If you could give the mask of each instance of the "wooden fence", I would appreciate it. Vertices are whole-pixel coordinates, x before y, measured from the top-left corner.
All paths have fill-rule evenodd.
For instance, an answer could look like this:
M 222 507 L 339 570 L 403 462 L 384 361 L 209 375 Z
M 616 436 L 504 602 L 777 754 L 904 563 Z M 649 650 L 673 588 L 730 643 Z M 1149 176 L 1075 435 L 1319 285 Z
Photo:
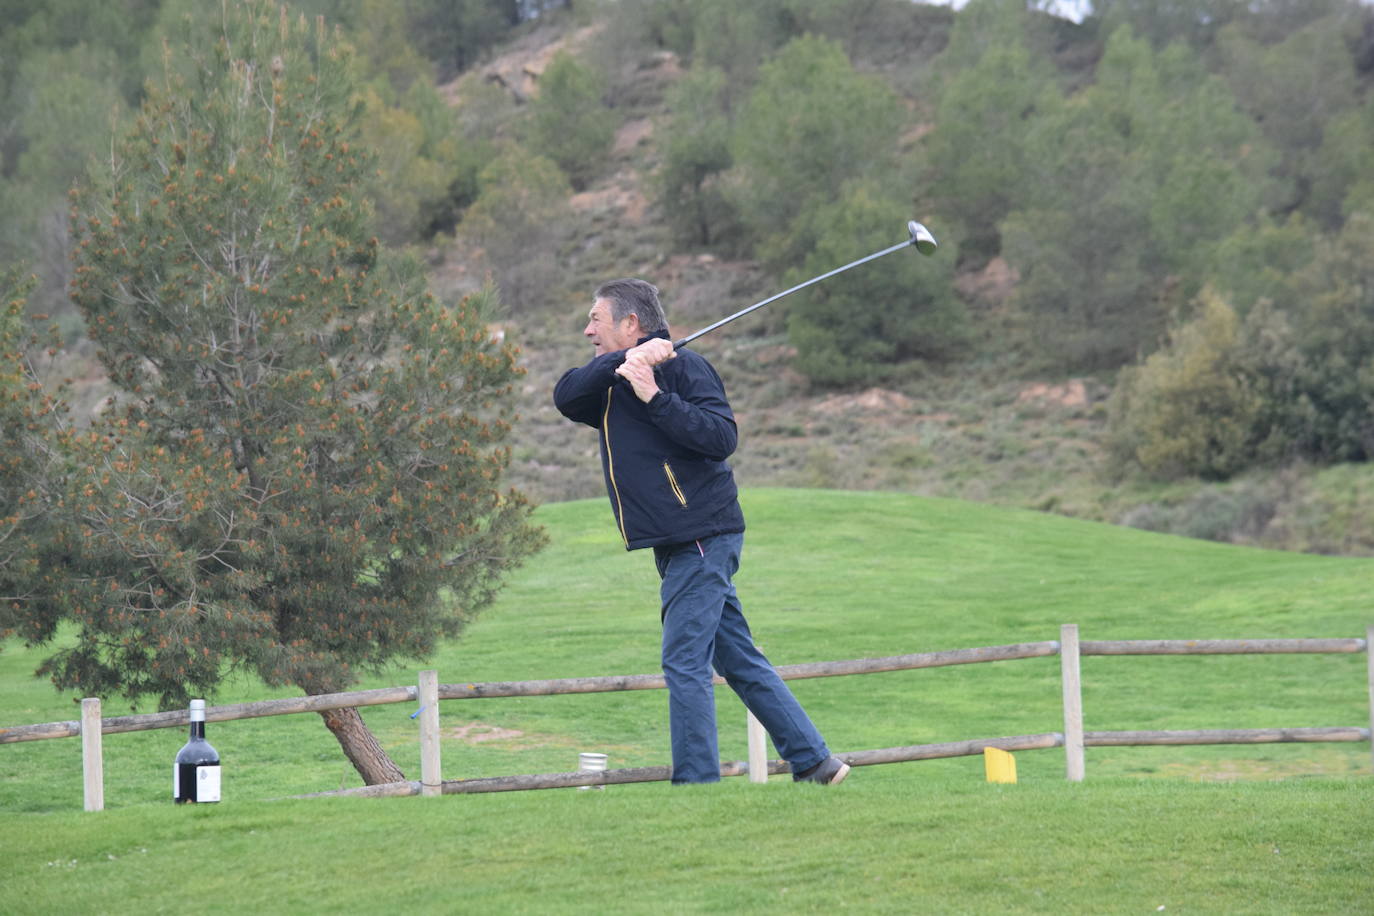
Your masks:
M 1051 656 L 1060 656 L 1064 731 L 1060 732 L 846 752 L 837 755 L 853 766 L 870 765 L 981 754 L 987 747 L 1016 751 L 1063 747 L 1067 780 L 1080 781 L 1085 777 L 1085 747 L 1111 746 L 1371 741 L 1374 723 L 1374 626 L 1367 629 L 1366 638 L 1310 639 L 1080 641 L 1077 624 L 1061 626 L 1060 640 L 850 660 L 777 666 L 778 673 L 787 680 L 886 672 Z M 1083 655 L 1178 655 L 1360 653 L 1367 653 L 1370 726 L 1089 732 L 1083 730 L 1080 660 Z M 661 689 L 666 686 L 661 674 L 465 684 L 440 684 L 435 670 L 421 671 L 418 685 L 208 707 L 205 720 L 215 722 L 385 704 L 419 702 L 421 779 L 316 794 L 371 797 L 451 794 L 600 785 L 668 780 L 672 774 L 668 766 L 452 780 L 440 776 L 439 701 Z M 81 720 L 0 728 L 0 744 L 81 736 L 86 811 L 104 808 L 102 735 L 188 725 L 188 710 L 102 718 L 99 698 L 83 699 Z M 755 782 L 790 770 L 784 761 L 766 759 L 762 727 L 749 715 L 749 761 L 721 763 L 722 776 L 748 775 Z

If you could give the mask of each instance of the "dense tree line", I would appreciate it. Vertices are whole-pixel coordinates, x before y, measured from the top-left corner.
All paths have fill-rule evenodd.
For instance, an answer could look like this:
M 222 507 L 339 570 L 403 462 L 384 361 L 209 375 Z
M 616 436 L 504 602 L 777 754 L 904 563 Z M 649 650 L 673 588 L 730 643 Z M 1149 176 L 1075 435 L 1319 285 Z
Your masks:
M 5 0 L 0 6 L 5 26 L 0 32 L 0 264 L 25 264 L 39 280 L 29 298 L 32 309 L 59 317 L 70 341 L 81 334 L 80 320 L 65 296 L 71 277 L 66 255 L 71 243 L 65 194 L 94 158 L 108 158 L 111 137 L 135 114 L 147 92 L 147 82 L 162 75 L 166 39 L 188 20 L 206 26 L 221 15 L 220 4 L 193 0 L 115 0 L 93 4 L 78 0 Z M 426 0 L 397 4 L 376 0 L 303 0 L 290 4 L 292 16 L 321 17 L 342 29 L 357 51 L 349 73 L 365 104 L 364 132 L 378 150 L 382 176 L 373 186 L 382 237 L 394 243 L 408 242 L 455 222 L 457 212 L 467 203 L 489 150 L 458 142 L 458 124 L 435 91 L 435 80 L 450 77 L 517 26 L 531 11 L 521 0 Z
M 456 107 L 436 94 L 435 83 L 468 68 L 521 21 L 559 4 L 490 0 L 390 4 L 375 0 L 304 0 L 295 9 L 337 23 L 358 49 L 353 75 L 362 89 L 364 138 L 380 155 L 373 195 L 382 239 L 401 244 L 452 231 L 479 242 L 517 310 L 534 309 L 557 280 L 552 254 L 527 264 L 524 254 L 551 243 L 549 216 L 601 174 L 624 87 L 609 61 L 664 48 L 676 53 L 686 72 L 668 93 L 652 187 L 681 244 L 757 257 L 782 281 L 823 250 L 821 236 L 863 201 L 909 202 L 953 237 L 962 270 L 1001 256 L 1019 273 L 1016 304 L 1027 347 L 1067 371 L 1111 371 L 1149 356 L 1192 316 L 1206 286 L 1244 317 L 1255 303 L 1242 267 L 1246 240 L 1292 227 L 1327 238 L 1341 232 L 1352 215 L 1374 207 L 1369 76 L 1374 69 L 1374 24 L 1356 0 L 1098 0 L 1079 25 L 1054 18 L 1024 0 L 974 0 L 957 14 L 895 0 L 759 0 L 611 0 L 578 6 L 581 21 L 598 23 L 610 38 L 552 61 L 530 105 L 488 86 L 471 86 Z M 162 36 L 182 19 L 209 15 L 195 0 L 123 0 L 82 16 L 63 4 L 12 1 L 0 77 L 0 199 L 0 263 L 24 263 L 38 276 L 32 307 L 60 316 L 71 339 L 81 328 L 69 303 L 65 190 L 141 100 L 162 56 Z M 801 366 L 813 382 L 845 385 L 901 375 L 906 361 L 958 355 L 971 329 L 938 272 L 929 283 L 903 276 L 880 288 L 837 285 L 799 299 L 788 321 Z M 930 59 L 882 45 L 883 35 L 915 35 Z M 847 334 L 868 341 L 866 361 L 836 359 Z M 1323 436 L 1317 457 L 1363 454 L 1363 448 Z M 882 314 L 901 313 L 906 330 L 895 335 Z M 1301 303 L 1272 301 L 1270 310 L 1300 311 Z
M 644 3 L 656 40 L 681 51 L 692 65 L 673 96 L 660 184 L 684 243 L 736 246 L 784 273 L 821 265 L 819 228 L 862 237 L 847 219 L 875 201 L 908 201 L 951 234 L 963 270 L 1003 257 L 1019 277 L 1012 304 L 1018 335 L 997 345 L 1028 350 L 1035 364 L 1051 371 L 1120 373 L 1112 409 L 1114 463 L 1158 475 L 1226 477 L 1252 465 L 1297 459 L 1366 461 L 1374 454 L 1368 417 L 1374 414 L 1374 352 L 1365 329 L 1374 314 L 1366 278 L 1374 159 L 1374 15 L 1353 0 L 1247 3 L 1236 0 L 1102 0 L 1078 26 L 1048 16 L 1021 0 L 974 0 L 953 18 L 943 50 L 923 75 L 906 109 L 880 106 L 887 85 L 862 76 L 833 21 L 808 20 L 799 5 L 778 0 L 735 11 L 714 3 Z M 891 285 L 867 278 L 862 291 L 825 290 L 794 306 L 789 325 L 800 367 L 815 381 L 848 385 L 901 375 L 904 360 L 956 357 L 971 318 L 922 292 L 922 279 L 894 276 Z M 874 15 L 881 3 L 848 3 L 848 22 Z M 919 126 L 924 136 L 907 150 L 896 140 Z M 833 133 L 808 134 L 812 123 L 835 125 Z M 725 37 L 748 38 L 748 54 Z

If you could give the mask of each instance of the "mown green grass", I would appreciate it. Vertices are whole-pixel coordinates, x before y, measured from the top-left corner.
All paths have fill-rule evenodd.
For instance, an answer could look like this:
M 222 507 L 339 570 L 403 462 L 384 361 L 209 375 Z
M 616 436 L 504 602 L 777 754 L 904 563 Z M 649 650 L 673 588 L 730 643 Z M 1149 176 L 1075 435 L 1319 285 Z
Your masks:
M 1323 780 L 1288 783 L 1205 784 L 1113 779 L 1096 783 L 993 786 L 970 779 L 877 768 L 837 790 L 777 783 L 757 787 L 737 780 L 706 789 L 654 785 L 431 799 L 240 802 L 190 810 L 145 804 L 92 816 L 70 813 L 13 817 L 0 840 L 7 911 L 29 913 L 226 911 L 231 912 L 577 913 L 822 912 L 843 908 L 874 912 L 1213 913 L 1367 913 L 1371 840 L 1364 815 L 1373 797 L 1368 780 Z
M 197 811 L 170 805 L 170 760 L 185 737 L 176 729 L 105 737 L 107 812 L 81 813 L 80 743 L 73 739 L 0 746 L 0 883 L 31 912 L 77 911 L 74 888 L 90 879 L 113 889 L 85 910 L 159 912 L 183 899 L 175 876 L 190 868 L 237 909 L 285 912 L 365 909 L 383 899 L 405 911 L 670 911 L 865 908 L 874 910 L 1027 911 L 1355 912 L 1373 861 L 1365 815 L 1374 792 L 1368 744 L 1088 749 L 1086 783 L 1065 785 L 1060 750 L 1018 753 L 1019 786 L 986 786 L 979 758 L 861 768 L 835 793 L 775 781 L 676 791 L 662 784 L 441 799 L 272 801 L 359 783 L 318 719 L 307 715 L 211 724 L 209 736 L 225 758 L 225 803 Z M 885 493 L 751 490 L 743 498 L 751 526 L 738 585 L 758 641 L 778 664 L 1059 638 L 1060 623 L 1079 623 L 1083 639 L 1363 636 L 1374 615 L 1368 600 L 1374 561 L 1271 553 L 968 503 Z M 437 667 L 442 683 L 657 671 L 658 610 L 651 558 L 619 548 L 604 500 L 543 506 L 552 545 L 518 573 L 499 601 L 435 658 L 371 677 L 363 686 L 413 683 L 419 667 Z M 1364 655 L 1083 659 L 1087 729 L 1367 725 Z M 792 683 L 836 751 L 1061 730 L 1058 659 L 1043 659 Z M 578 750 L 606 751 L 613 767 L 668 763 L 665 697 L 661 692 L 445 702 L 442 715 L 445 778 L 574 770 Z M 0 726 L 75 718 L 79 707 L 29 675 L 42 654 L 10 643 L 0 655 Z M 365 709 L 366 719 L 409 776 L 418 776 L 417 727 L 408 704 Z M 722 757 L 746 757 L 742 707 L 721 689 Z M 271 692 L 245 679 L 231 683 L 212 704 L 265 699 Z M 129 710 L 115 698 L 106 715 Z

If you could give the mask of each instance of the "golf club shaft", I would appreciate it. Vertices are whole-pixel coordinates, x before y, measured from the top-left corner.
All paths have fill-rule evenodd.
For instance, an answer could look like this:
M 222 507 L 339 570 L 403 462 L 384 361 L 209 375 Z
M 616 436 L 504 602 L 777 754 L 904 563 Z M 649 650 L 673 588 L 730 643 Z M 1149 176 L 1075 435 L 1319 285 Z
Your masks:
M 923 245 L 928 239 L 933 251 L 934 240 L 924 228 L 918 224 L 909 224 L 912 237 L 902 242 L 876 252 L 820 275 L 760 301 L 674 342 L 674 349 L 680 348 L 694 340 L 737 319 L 777 300 L 836 275 L 876 259 L 917 244 L 919 239 Z M 918 235 L 917 228 L 921 229 Z

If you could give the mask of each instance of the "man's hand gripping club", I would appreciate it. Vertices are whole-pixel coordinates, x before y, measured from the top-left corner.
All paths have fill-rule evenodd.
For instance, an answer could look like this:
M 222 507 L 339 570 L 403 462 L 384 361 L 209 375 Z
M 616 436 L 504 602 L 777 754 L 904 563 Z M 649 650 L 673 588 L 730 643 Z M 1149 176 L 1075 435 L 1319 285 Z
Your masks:
M 677 356 L 672 341 L 660 338 L 654 338 L 626 351 L 625 361 L 615 370 L 617 375 L 625 378 L 630 382 L 637 397 L 647 404 L 660 390 L 654 375 L 654 367 Z

